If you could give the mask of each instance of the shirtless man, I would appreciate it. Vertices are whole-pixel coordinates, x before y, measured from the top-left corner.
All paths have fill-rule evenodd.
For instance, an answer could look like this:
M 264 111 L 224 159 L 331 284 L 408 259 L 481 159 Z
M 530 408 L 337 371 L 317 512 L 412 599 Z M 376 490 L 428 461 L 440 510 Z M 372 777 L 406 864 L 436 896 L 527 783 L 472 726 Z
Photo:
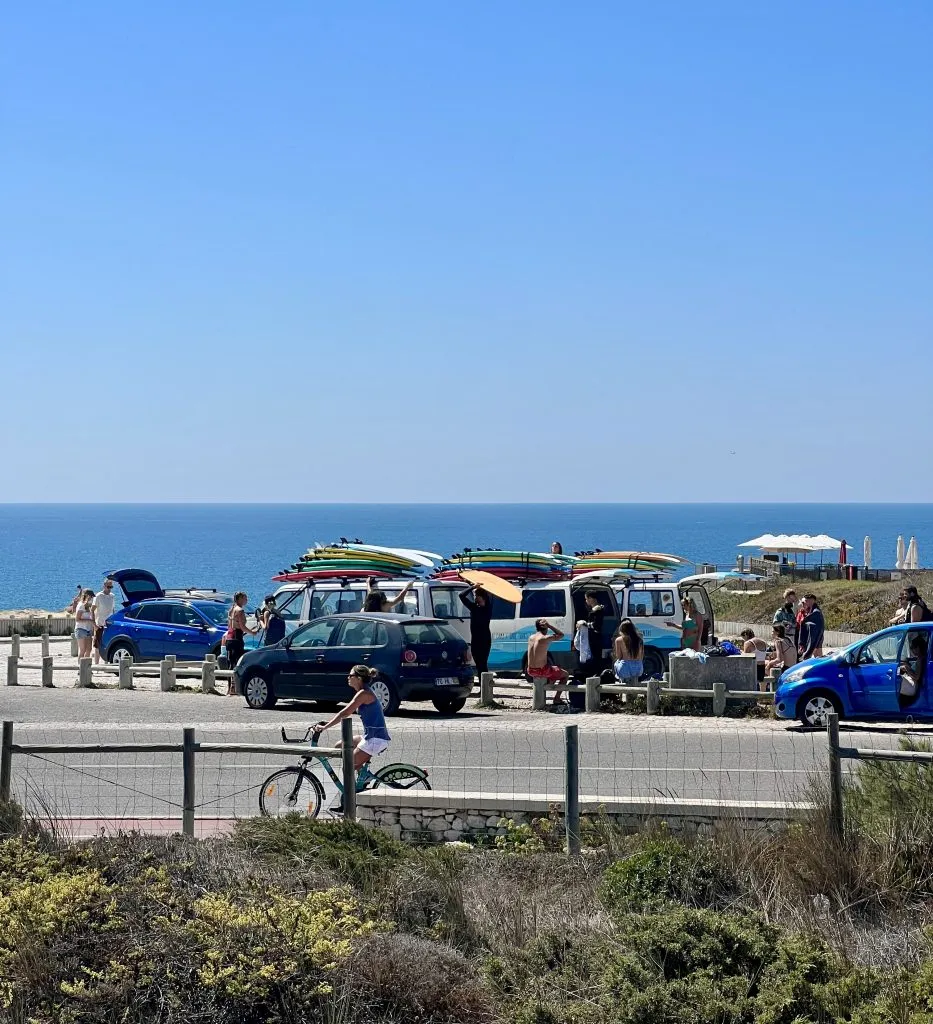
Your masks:
M 535 621 L 536 632 L 531 635 L 528 641 L 527 664 L 528 675 L 533 678 L 541 678 L 550 682 L 564 683 L 569 675 L 566 670 L 555 665 L 548 664 L 547 659 L 549 646 L 553 641 L 562 639 L 565 634 L 542 618 Z M 561 694 L 564 687 L 558 687 L 552 700 L 555 706 L 563 703 Z

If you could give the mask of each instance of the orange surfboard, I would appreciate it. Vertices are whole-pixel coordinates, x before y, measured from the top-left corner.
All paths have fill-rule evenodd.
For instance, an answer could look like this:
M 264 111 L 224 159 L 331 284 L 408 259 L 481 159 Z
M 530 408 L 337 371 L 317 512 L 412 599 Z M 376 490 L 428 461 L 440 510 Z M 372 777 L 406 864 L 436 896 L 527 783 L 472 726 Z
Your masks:
M 520 589 L 508 581 L 486 571 L 469 569 L 461 571 L 460 576 L 472 584 L 479 584 L 486 591 L 494 596 L 515 604 L 520 604 L 522 596 Z

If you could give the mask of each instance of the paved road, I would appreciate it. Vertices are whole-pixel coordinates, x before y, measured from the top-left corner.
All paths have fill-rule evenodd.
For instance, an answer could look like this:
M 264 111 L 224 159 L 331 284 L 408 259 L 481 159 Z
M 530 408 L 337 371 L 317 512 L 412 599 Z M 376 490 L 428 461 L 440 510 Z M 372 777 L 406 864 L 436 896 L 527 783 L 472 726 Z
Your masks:
M 590 714 L 567 715 L 468 708 L 453 718 L 441 718 L 429 707 L 415 705 L 390 721 L 394 739 L 388 760 L 411 761 L 428 769 L 434 789 L 560 795 L 563 785 L 563 729 L 570 721 L 580 727 L 581 793 L 607 800 L 636 796 L 774 800 L 794 800 L 812 774 L 826 770 L 825 736 L 773 721 Z M 282 724 L 296 735 L 323 716 L 312 707 L 281 706 L 269 712 L 251 712 L 241 699 L 187 692 L 78 690 L 69 685 L 49 690 L 27 684 L 16 688 L 0 686 L 0 718 L 14 720 L 14 739 L 20 743 L 180 742 L 182 725 L 194 725 L 199 739 L 223 742 L 277 743 Z M 175 819 L 180 813 L 182 778 L 180 754 L 138 752 L 114 754 L 15 755 L 14 792 L 33 810 L 43 810 L 58 818 L 122 818 Z M 293 760 L 292 756 L 225 752 L 197 755 L 198 816 L 226 818 L 257 813 L 259 785 L 269 773 Z M 897 729 L 858 727 L 855 742 L 863 746 L 897 746 Z

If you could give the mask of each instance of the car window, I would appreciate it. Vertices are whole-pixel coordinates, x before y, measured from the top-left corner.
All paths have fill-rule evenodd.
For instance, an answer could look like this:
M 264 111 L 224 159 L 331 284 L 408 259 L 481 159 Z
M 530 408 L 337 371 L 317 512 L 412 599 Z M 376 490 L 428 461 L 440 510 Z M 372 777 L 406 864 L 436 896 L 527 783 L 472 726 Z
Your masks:
M 553 590 L 527 590 L 522 593 L 521 607 L 519 615 L 523 618 L 560 617 L 566 615 L 566 593 L 561 589 Z
M 120 585 L 129 599 L 132 600 L 135 594 L 147 594 L 151 596 L 160 592 L 156 585 L 150 581 L 141 579 L 124 579 Z
M 433 614 L 441 618 L 460 618 L 469 617 L 469 610 L 459 598 L 459 594 L 463 592 L 463 588 L 432 587 L 430 591 L 432 600 Z
M 292 633 L 290 646 L 294 648 L 317 647 L 328 646 L 337 621 L 332 619 L 324 619 L 312 623 Z
M 632 618 L 658 616 L 669 617 L 673 615 L 675 607 L 673 590 L 630 590 L 628 597 L 628 616 Z
M 422 622 L 421 623 L 403 624 L 402 628 L 403 640 L 406 645 L 441 643 L 455 639 L 459 639 L 459 635 L 447 625 L 442 623 Z
M 419 602 L 418 595 L 414 590 L 410 590 L 405 596 L 404 600 L 397 605 L 391 610 L 398 613 L 415 615 L 419 614 Z M 402 589 L 401 587 L 387 588 L 380 587 L 390 600 L 396 598 Z
M 203 621 L 193 608 L 185 604 L 177 604 L 171 606 L 171 622 L 176 625 L 193 626 L 201 626 Z
M 300 620 L 303 603 L 303 591 L 283 591 L 276 595 L 276 609 L 280 617 L 287 622 L 296 622 Z
M 857 659 L 857 664 L 861 665 L 893 663 L 897 661 L 900 638 L 899 633 L 887 633 L 863 645 Z
M 373 620 L 354 619 L 343 622 L 336 638 L 331 646 L 346 647 L 376 647 L 388 645 L 388 633 L 384 623 Z
M 197 605 L 197 610 L 201 612 L 208 620 L 218 626 L 226 626 L 228 622 L 228 618 L 229 608 L 225 605 L 214 601 Z
M 172 614 L 172 606 L 168 604 L 142 604 L 136 617 L 138 620 L 153 623 L 170 623 Z
M 511 620 L 515 618 L 517 605 L 511 602 L 507 601 L 492 595 L 491 616 L 491 620 Z
M 338 592 L 337 609 L 338 613 L 353 613 L 361 611 L 364 603 L 365 595 L 362 590 L 344 589 Z
M 123 613 L 124 618 L 128 618 L 133 619 L 137 618 L 142 606 L 137 606 L 128 607 Z
M 337 613 L 341 594 L 340 590 L 323 590 L 321 591 L 313 591 L 311 597 L 311 602 L 310 617 L 312 620 L 323 616 L 332 615 Z

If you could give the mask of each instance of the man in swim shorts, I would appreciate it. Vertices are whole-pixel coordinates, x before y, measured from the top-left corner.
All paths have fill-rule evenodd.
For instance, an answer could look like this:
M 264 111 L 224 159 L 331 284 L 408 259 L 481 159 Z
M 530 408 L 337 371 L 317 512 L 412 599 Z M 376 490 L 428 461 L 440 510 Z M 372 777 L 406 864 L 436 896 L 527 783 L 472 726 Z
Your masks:
M 568 671 L 558 666 L 547 662 L 550 643 L 563 638 L 565 634 L 542 618 L 535 621 L 535 632 L 528 639 L 527 666 L 528 675 L 533 678 L 541 678 L 550 682 L 564 683 L 568 677 Z M 552 703 L 556 706 L 563 703 L 562 692 L 563 687 L 559 687 L 555 692 Z

